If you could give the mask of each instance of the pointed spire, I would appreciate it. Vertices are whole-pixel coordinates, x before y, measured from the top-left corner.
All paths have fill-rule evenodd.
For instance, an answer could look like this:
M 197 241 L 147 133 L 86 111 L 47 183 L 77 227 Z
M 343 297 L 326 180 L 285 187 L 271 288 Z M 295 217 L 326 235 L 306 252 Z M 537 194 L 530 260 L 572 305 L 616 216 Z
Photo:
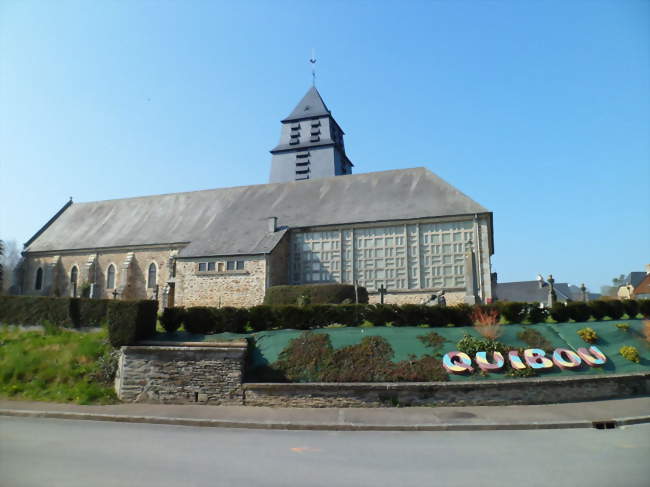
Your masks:
M 312 86 L 294 109 L 282 122 L 286 122 L 320 116 L 330 115 L 330 111 L 326 106 L 315 86 Z

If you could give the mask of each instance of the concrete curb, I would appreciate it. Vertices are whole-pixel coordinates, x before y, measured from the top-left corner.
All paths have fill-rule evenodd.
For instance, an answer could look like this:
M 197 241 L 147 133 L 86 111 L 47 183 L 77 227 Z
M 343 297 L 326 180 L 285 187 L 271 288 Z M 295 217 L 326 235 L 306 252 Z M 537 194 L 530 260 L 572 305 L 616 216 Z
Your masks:
M 261 422 L 244 422 L 210 419 L 182 418 L 149 416 L 135 416 L 71 412 L 0 409 L 0 416 L 43 418 L 134 423 L 205 427 L 280 430 L 354 431 L 474 431 L 507 430 L 575 429 L 580 428 L 595 428 L 596 423 L 606 422 L 613 423 L 617 426 L 623 426 L 650 423 L 650 416 L 629 417 L 616 419 L 608 419 L 600 421 L 580 420 L 519 423 L 452 423 L 434 424 L 388 425 L 348 423 L 327 423 L 323 424 L 315 423 Z

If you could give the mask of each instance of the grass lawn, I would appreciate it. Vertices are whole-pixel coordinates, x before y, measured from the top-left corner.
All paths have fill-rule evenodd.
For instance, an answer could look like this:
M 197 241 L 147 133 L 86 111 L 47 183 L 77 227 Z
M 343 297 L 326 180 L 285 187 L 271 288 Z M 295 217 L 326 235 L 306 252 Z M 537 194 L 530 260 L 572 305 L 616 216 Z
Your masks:
M 2 326 L 0 330 L 0 397 L 17 399 L 62 402 L 74 402 L 80 404 L 109 404 L 117 401 L 111 380 L 104 371 L 110 360 L 111 348 L 107 341 L 107 334 L 105 330 L 90 332 L 78 332 L 62 329 L 48 330 L 51 332 L 21 330 L 16 327 Z

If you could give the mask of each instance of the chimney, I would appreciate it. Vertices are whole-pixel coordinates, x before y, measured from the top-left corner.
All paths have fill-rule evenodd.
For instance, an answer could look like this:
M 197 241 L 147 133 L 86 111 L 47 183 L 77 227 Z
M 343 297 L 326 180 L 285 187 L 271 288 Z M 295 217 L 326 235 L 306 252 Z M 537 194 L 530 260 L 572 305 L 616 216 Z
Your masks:
M 645 268 L 646 274 L 650 274 L 650 264 L 646 264 Z
M 277 217 L 270 217 L 267 219 L 268 223 L 268 232 L 271 233 L 275 233 L 277 230 Z

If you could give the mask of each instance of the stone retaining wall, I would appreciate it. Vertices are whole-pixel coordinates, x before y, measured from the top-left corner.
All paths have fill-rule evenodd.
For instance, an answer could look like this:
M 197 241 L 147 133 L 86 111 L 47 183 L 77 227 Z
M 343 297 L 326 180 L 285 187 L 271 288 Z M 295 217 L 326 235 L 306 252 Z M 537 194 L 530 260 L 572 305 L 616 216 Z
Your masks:
M 244 384 L 244 404 L 248 406 L 292 407 L 373 407 L 400 406 L 455 406 L 521 404 L 537 404 L 600 400 L 650 394 L 650 373 L 639 374 L 591 376 L 545 379 L 490 380 L 467 382 L 395 383 L 312 383 L 308 384 L 252 383 Z
M 127 402 L 198 403 L 242 405 L 243 401 L 242 380 L 246 342 L 241 340 L 235 342 L 213 343 L 189 343 L 152 346 L 143 345 L 122 347 L 115 384 L 116 393 L 120 399 Z

